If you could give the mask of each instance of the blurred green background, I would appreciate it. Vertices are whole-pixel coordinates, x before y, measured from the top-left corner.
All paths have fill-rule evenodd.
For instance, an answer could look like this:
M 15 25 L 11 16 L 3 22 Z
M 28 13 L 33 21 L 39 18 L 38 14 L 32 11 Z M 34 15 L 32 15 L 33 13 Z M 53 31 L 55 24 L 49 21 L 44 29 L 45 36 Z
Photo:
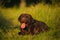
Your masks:
M 16 6 L 9 8 L 11 7 L 7 8 L 3 5 L 0 5 L 0 40 L 60 40 L 60 1 L 58 0 L 51 0 L 52 2 L 52 4 L 45 4 L 43 0 L 41 1 L 43 2 L 36 4 L 34 7 L 33 4 L 28 7 L 26 7 L 24 2 L 22 2 L 20 6 L 17 8 Z M 33 18 L 38 20 L 41 21 L 45 22 L 48 26 L 50 28 L 48 32 L 44 32 L 37 35 L 27 35 L 21 36 L 23 35 L 18 35 L 19 30 L 20 32 L 19 27 L 20 23 L 18 22 L 18 18 L 20 14 L 23 14 L 21 13 L 26 13 L 31 14 Z M 1 4 L 3 0 L 0 2 L 0 4 Z M 6 1 L 7 1 L 8 0 L 6 0 Z

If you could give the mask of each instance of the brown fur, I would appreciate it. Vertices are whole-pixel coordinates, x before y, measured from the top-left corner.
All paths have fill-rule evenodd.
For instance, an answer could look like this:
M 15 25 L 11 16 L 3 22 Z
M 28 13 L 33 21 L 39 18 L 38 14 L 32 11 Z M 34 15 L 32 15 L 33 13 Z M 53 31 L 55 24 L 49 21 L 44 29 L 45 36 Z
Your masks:
M 19 35 L 23 34 L 21 35 L 30 34 L 37 34 L 41 32 L 42 31 L 47 31 L 48 30 L 48 26 L 43 22 L 33 19 L 31 15 L 29 14 L 21 14 L 18 19 L 18 20 L 22 25 L 23 22 L 26 23 L 26 27 L 24 29 L 20 28 L 21 32 L 19 32 Z M 24 21 L 23 19 L 24 17 Z

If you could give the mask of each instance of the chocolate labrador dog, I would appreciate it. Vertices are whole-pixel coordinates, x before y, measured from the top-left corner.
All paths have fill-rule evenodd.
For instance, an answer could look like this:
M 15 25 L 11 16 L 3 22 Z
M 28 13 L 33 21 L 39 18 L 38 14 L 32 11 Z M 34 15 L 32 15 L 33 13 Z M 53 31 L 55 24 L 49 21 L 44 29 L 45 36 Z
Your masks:
M 23 13 L 25 14 L 21 14 L 18 19 L 19 22 L 21 23 L 20 28 L 20 32 L 18 34 L 20 35 L 31 34 L 35 35 L 33 34 L 38 34 L 43 31 L 48 31 L 48 26 L 43 22 L 33 19 L 31 15 L 29 14 Z

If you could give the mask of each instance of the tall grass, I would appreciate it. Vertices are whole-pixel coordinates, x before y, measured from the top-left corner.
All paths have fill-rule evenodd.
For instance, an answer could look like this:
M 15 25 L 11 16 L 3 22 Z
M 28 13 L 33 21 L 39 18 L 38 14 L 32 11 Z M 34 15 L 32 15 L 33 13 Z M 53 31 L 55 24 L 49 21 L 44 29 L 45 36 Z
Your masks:
M 0 29 L 0 36 L 1 40 L 60 40 L 60 34 L 59 36 L 60 30 L 60 7 L 55 6 L 51 6 L 42 4 L 39 4 L 34 7 L 33 6 L 27 7 L 21 7 L 17 9 L 15 7 L 13 8 L 6 8 L 8 9 L 4 8 L 0 8 L 0 12 L 3 14 L 4 18 L 6 18 L 7 21 L 9 19 L 10 21 L 11 19 L 14 26 L 12 26 L 13 28 L 11 29 L 9 29 L 6 33 L 2 30 L 4 29 Z M 44 32 L 37 35 L 27 35 L 21 36 L 23 35 L 19 36 L 18 34 L 19 30 L 18 26 L 21 24 L 18 22 L 18 18 L 21 13 L 26 13 L 31 14 L 33 18 L 38 20 L 41 21 L 45 22 L 50 28 L 48 32 Z M 13 27 L 16 27 L 17 25 L 17 28 L 15 28 Z M 3 22 L 3 24 L 4 24 L 4 23 Z M 6 27 L 6 29 L 7 29 L 7 28 Z

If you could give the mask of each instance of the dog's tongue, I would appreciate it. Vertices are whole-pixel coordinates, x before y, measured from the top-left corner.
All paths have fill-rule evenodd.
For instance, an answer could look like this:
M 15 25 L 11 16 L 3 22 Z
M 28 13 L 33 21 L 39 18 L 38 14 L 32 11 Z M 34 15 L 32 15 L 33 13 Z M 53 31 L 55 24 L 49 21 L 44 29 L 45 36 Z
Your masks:
M 24 24 L 23 22 L 21 25 L 21 29 L 22 27 L 24 29 L 26 26 L 25 22 Z

